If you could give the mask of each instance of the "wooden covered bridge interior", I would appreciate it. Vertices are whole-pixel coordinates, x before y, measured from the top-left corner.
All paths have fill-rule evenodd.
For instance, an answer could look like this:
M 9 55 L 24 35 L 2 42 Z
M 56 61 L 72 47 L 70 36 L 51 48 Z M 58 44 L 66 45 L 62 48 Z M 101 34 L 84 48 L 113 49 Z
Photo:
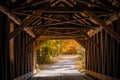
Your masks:
M 101 80 L 120 80 L 120 1 L 118 0 L 0 0 L 0 80 L 26 80 L 30 77 L 31 77 L 35 69 L 35 53 L 39 46 L 47 40 L 50 39 L 73 39 L 75 40 L 86 49 L 86 68 L 85 73 Z

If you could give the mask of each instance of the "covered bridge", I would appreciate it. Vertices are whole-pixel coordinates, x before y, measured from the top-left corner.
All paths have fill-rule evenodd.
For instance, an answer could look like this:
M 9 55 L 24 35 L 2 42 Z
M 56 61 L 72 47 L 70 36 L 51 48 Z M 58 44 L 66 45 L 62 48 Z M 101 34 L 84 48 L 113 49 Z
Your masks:
M 75 40 L 86 49 L 86 68 L 85 73 L 91 76 L 101 80 L 120 80 L 120 1 L 118 0 L 0 0 L 0 80 L 26 80 L 30 77 L 31 77 L 35 69 L 35 55 L 36 51 L 42 43 L 49 39 L 73 39 Z

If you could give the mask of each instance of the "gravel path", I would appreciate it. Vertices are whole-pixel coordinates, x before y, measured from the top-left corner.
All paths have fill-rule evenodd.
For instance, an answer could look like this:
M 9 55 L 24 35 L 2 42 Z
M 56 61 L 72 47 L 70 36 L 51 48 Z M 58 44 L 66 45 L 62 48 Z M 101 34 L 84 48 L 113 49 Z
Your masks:
M 63 57 L 59 62 L 54 64 L 51 66 L 48 67 L 50 68 L 41 71 L 36 74 L 37 75 L 34 75 L 33 79 L 30 80 L 87 80 L 84 78 L 84 74 L 76 69 L 75 67 L 76 61 L 77 56 L 63 56 Z

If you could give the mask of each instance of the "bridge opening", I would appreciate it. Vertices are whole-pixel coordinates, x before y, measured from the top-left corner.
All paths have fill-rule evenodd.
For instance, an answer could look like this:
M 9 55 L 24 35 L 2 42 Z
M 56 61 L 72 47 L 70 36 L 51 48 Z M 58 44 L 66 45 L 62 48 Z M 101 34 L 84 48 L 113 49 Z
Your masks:
M 45 80 L 46 79 L 50 79 L 52 78 L 58 80 L 58 79 L 63 80 L 67 79 L 68 78 L 73 78 L 69 80 L 72 80 L 76 78 L 77 79 L 81 78 L 80 79 L 85 77 L 85 75 L 83 71 L 85 68 L 85 49 L 78 43 L 73 39 L 64 39 L 66 40 L 62 39 L 64 40 L 48 40 L 39 46 L 39 47 L 36 51 L 36 65 L 37 63 L 36 68 L 37 71 L 33 78 L 39 79 L 42 78 Z

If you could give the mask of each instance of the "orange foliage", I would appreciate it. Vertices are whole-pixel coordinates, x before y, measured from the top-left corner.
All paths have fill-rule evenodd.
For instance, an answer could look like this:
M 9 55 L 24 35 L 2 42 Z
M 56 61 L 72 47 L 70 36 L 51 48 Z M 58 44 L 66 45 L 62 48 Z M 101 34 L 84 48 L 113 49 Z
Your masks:
M 77 53 L 77 49 L 75 47 L 71 47 L 70 49 L 66 51 L 68 54 L 76 54 Z
M 80 45 L 74 40 L 64 40 L 64 42 L 62 44 L 62 52 L 72 53 L 70 54 L 75 53 L 77 52 L 77 51 L 80 47 Z

